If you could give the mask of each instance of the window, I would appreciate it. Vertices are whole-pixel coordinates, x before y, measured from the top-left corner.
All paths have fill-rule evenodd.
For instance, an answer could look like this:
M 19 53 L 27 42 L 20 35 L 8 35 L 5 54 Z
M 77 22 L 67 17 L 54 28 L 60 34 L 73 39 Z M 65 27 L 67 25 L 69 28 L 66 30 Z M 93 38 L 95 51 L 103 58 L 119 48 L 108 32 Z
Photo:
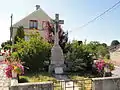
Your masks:
M 38 21 L 36 20 L 30 20 L 29 23 L 29 28 L 31 29 L 36 28 L 34 29 L 38 29 Z

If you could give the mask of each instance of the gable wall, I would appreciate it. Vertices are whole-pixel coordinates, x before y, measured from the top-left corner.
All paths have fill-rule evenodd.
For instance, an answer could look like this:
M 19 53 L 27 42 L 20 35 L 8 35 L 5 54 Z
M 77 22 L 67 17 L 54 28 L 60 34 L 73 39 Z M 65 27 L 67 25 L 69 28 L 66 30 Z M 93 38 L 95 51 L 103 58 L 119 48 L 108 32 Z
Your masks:
M 18 22 L 13 25 L 13 34 L 12 38 L 14 38 L 16 34 L 17 28 L 17 27 L 22 26 L 24 27 L 24 31 L 26 32 L 30 32 L 34 30 L 29 29 L 29 21 L 32 20 L 37 20 L 38 22 L 38 31 L 39 31 L 41 36 L 44 38 L 46 37 L 46 31 L 44 30 L 42 30 L 42 22 L 45 21 L 50 21 L 51 18 L 41 9 L 39 10 L 37 10 L 27 16 Z

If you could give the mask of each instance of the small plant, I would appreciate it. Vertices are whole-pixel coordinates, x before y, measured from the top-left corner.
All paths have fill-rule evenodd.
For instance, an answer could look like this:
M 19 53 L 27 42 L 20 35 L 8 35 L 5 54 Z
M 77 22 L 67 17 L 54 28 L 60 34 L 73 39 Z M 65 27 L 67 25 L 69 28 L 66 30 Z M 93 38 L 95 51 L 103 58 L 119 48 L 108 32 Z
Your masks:
M 29 82 L 28 78 L 24 77 L 26 76 L 21 76 L 19 80 L 19 83 L 24 83 Z
M 95 63 L 97 70 L 99 74 L 103 74 L 107 72 L 110 72 L 115 69 L 114 65 L 111 61 L 107 60 L 100 60 Z
M 105 63 L 104 60 L 101 60 L 95 63 L 95 64 L 98 71 L 99 72 L 101 72 L 104 68 Z
M 10 62 L 11 61 L 6 61 L 7 66 L 8 65 L 6 69 L 5 67 L 5 71 L 6 75 L 8 78 L 17 77 L 17 75 L 21 75 L 24 74 L 24 69 L 23 65 L 19 62 L 18 61 L 14 61 Z M 15 76 L 12 74 L 17 74 Z
M 24 68 L 22 64 L 21 59 L 20 61 L 18 57 L 16 57 L 17 54 L 12 53 L 14 54 L 9 53 L 5 53 L 5 57 L 4 64 L 8 65 L 7 66 L 5 69 L 5 73 L 8 78 L 18 77 L 16 76 L 24 74 Z

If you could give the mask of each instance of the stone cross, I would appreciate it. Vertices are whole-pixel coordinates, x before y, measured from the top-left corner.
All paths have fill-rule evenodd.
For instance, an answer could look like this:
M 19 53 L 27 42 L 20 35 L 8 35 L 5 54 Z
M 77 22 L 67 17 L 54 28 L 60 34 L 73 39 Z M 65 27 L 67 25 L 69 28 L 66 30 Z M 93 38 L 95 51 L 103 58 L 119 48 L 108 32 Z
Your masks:
M 55 20 L 53 20 L 51 21 L 55 24 L 55 28 L 54 33 L 55 31 L 54 43 L 55 45 L 59 44 L 58 32 L 59 28 L 59 24 L 64 24 L 64 20 L 59 20 L 59 14 L 55 14 Z
M 59 44 L 58 29 L 59 31 L 59 24 L 64 24 L 64 20 L 59 20 L 59 14 L 56 14 L 55 16 L 55 20 L 52 20 L 52 22 L 54 25 L 55 30 L 54 31 L 55 35 L 54 36 L 54 44 L 51 50 L 51 63 L 49 67 L 49 71 L 50 73 L 54 71 L 55 71 L 55 74 L 63 74 L 63 70 L 65 67 L 64 61 L 64 57 L 63 52 Z

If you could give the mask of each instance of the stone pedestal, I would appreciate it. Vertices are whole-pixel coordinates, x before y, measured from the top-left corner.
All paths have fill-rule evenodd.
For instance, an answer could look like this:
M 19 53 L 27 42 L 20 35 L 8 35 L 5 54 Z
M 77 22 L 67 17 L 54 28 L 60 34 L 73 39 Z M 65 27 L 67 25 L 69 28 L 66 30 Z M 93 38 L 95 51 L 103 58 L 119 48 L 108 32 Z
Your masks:
M 64 63 L 64 59 L 63 52 L 60 46 L 58 45 L 60 44 L 55 44 L 57 45 L 54 45 L 51 51 L 51 63 L 49 67 L 49 72 L 51 73 L 59 74 L 57 73 L 62 74 L 64 73 L 65 66 L 66 67 Z M 61 68 L 61 70 L 56 73 L 55 73 L 55 69 L 58 68 L 56 69 Z M 62 71 L 63 69 L 63 73 Z
M 55 67 L 55 74 L 63 74 L 63 67 Z

